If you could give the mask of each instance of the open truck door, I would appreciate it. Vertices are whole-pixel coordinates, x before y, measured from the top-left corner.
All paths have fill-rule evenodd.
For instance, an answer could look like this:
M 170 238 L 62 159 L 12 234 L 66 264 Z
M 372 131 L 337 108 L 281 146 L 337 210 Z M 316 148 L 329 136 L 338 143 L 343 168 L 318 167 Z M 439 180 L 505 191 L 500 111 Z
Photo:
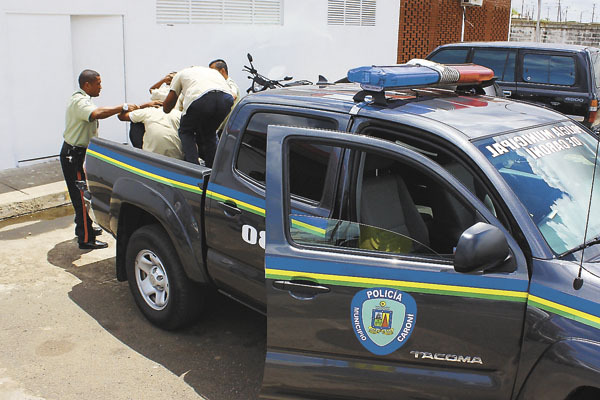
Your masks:
M 395 143 L 371 137 L 301 128 L 270 126 L 268 132 L 266 190 L 266 250 L 265 267 L 268 319 L 267 355 L 261 398 L 413 398 L 505 399 L 511 396 L 519 358 L 528 287 L 528 277 L 525 259 L 517 244 L 485 205 L 439 165 L 424 156 Z M 344 160 L 335 187 L 322 190 L 334 190 L 338 207 L 330 219 L 295 213 L 290 206 L 289 163 L 287 159 L 291 146 L 307 145 L 338 147 Z

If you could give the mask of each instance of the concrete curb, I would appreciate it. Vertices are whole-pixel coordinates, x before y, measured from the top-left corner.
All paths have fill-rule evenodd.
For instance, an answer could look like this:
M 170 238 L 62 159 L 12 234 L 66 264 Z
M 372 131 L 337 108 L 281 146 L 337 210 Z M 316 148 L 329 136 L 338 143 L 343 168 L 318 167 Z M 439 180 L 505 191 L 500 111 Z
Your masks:
M 56 182 L 24 189 L 23 190 L 0 194 L 0 220 L 16 217 L 37 212 L 51 208 L 60 206 L 71 203 L 69 198 L 65 182 Z

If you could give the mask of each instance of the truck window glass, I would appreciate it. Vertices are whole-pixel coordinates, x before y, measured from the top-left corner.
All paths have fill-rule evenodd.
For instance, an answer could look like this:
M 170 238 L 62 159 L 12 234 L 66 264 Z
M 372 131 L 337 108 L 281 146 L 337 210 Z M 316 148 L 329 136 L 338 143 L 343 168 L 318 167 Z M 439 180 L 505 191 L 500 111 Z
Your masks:
M 440 51 L 431 57 L 430 60 L 443 64 L 460 64 L 466 62 L 469 49 L 467 48 L 463 48 L 459 49 L 444 49 Z
M 523 61 L 523 81 L 531 83 L 540 83 L 562 85 L 573 85 L 575 82 L 575 61 L 573 57 L 567 56 L 562 56 L 539 54 L 525 54 Z
M 266 165 L 265 157 L 266 151 L 266 133 L 268 125 L 277 125 L 307 127 L 333 130 L 337 129 L 337 122 L 332 120 L 312 118 L 303 116 L 271 113 L 257 113 L 252 116 L 242 137 L 235 165 L 237 171 L 259 184 L 264 186 Z M 305 175 L 296 174 L 294 180 L 290 184 L 293 189 L 293 193 L 317 201 L 321 198 L 315 199 L 316 193 L 313 186 L 305 186 L 301 182 L 318 182 L 325 177 L 315 165 L 314 169 L 307 169 Z M 291 156 L 291 162 L 296 163 L 306 155 L 299 154 Z M 309 176 L 311 172 L 315 175 Z
M 509 51 L 504 49 L 475 49 L 472 61 L 475 64 L 482 65 L 489 68 L 493 70 L 496 78 L 503 80 L 504 73 L 508 60 Z M 513 62 L 514 65 L 514 59 Z
M 318 202 L 322 199 L 328 169 L 330 162 L 335 162 L 336 158 L 334 149 L 330 146 L 322 146 L 305 142 L 296 142 L 290 146 L 288 158 L 289 168 L 289 180 L 290 190 L 292 194 L 311 200 Z
M 491 194 L 480 179 L 476 177 L 472 171 L 459 161 L 455 150 L 451 148 L 447 148 L 443 145 L 434 145 L 425 139 L 416 139 L 412 134 L 403 134 L 395 130 L 388 129 L 381 127 L 373 126 L 365 128 L 361 133 L 387 140 L 392 141 L 411 150 L 418 152 L 436 162 L 450 173 L 457 179 L 481 201 L 496 218 L 499 218 L 505 227 L 510 230 L 510 225 L 503 215 L 499 215 L 497 211 L 499 207 L 492 198 Z
M 475 144 L 489 160 L 512 189 L 524 206 L 552 250 L 557 254 L 561 254 L 581 244 L 583 239 L 595 160 L 596 141 L 592 135 L 579 126 L 572 123 L 566 123 L 558 125 L 532 129 L 480 140 Z M 591 239 L 600 235 L 600 167 L 596 173 L 587 237 Z
M 426 173 L 401 161 L 375 153 L 355 152 L 352 157 L 355 171 L 352 178 L 353 183 L 350 198 L 350 212 L 345 219 L 330 219 L 297 214 L 292 211 L 290 215 L 290 237 L 299 244 L 358 249 L 371 252 L 381 252 L 399 254 L 419 254 L 438 258 L 451 259 L 455 247 L 462 232 L 482 218 L 474 210 L 468 208 L 432 174 Z

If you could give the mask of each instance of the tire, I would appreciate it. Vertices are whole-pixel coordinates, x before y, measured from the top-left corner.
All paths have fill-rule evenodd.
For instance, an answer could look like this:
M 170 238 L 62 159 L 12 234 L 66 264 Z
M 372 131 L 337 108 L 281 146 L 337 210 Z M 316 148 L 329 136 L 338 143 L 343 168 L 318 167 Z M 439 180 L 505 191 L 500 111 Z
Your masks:
M 173 330 L 194 324 L 198 319 L 202 310 L 203 303 L 202 287 L 187 278 L 175 249 L 169 237 L 160 225 L 148 225 L 140 228 L 134 232 L 129 241 L 126 254 L 126 262 L 127 276 L 131 292 L 139 309 L 150 322 L 163 329 Z

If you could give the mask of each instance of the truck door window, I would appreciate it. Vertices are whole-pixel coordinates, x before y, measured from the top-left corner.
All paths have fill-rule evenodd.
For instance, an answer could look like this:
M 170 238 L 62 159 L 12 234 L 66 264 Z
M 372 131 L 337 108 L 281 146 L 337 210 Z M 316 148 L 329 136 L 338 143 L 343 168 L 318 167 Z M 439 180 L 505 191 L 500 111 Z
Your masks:
M 242 175 L 248 178 L 256 184 L 264 187 L 266 166 L 265 156 L 266 152 L 266 134 L 268 125 L 275 125 L 294 126 L 337 130 L 337 121 L 313 118 L 304 116 L 272 113 L 256 113 L 251 118 L 242 137 L 235 165 L 236 170 Z M 290 183 L 293 194 L 315 201 L 319 201 L 323 183 L 330 154 L 325 154 L 323 148 L 314 147 L 310 149 L 304 148 L 297 148 L 298 152 L 294 152 L 290 157 L 290 162 L 293 166 L 294 175 Z
M 510 230 L 510 225 L 504 216 L 499 213 L 500 208 L 487 188 L 480 178 L 475 175 L 473 171 L 460 162 L 455 151 L 447 144 L 443 144 L 434 145 L 425 138 L 417 139 L 418 135 L 400 132 L 396 129 L 390 129 L 382 127 L 372 126 L 368 126 L 360 133 L 391 141 L 424 155 L 437 163 L 443 167 L 457 179 L 481 201 L 495 217 L 499 219 L 505 227 Z
M 356 152 L 351 156 L 353 168 L 349 212 L 344 219 L 329 219 L 290 213 L 290 238 L 299 244 L 349 248 L 378 253 L 382 252 L 398 254 L 418 254 L 447 259 L 451 259 L 455 247 L 462 232 L 475 223 L 482 220 L 476 211 L 465 206 L 453 192 L 434 174 L 416 168 L 404 161 L 375 153 Z
M 530 83 L 540 83 L 560 85 L 570 86 L 575 84 L 575 59 L 570 56 L 562 56 L 542 54 L 525 54 L 523 60 L 523 81 Z
M 474 52 L 472 61 L 473 63 L 487 67 L 493 70 L 495 77 L 502 81 L 514 81 L 515 51 L 511 51 L 504 49 L 475 49 Z

